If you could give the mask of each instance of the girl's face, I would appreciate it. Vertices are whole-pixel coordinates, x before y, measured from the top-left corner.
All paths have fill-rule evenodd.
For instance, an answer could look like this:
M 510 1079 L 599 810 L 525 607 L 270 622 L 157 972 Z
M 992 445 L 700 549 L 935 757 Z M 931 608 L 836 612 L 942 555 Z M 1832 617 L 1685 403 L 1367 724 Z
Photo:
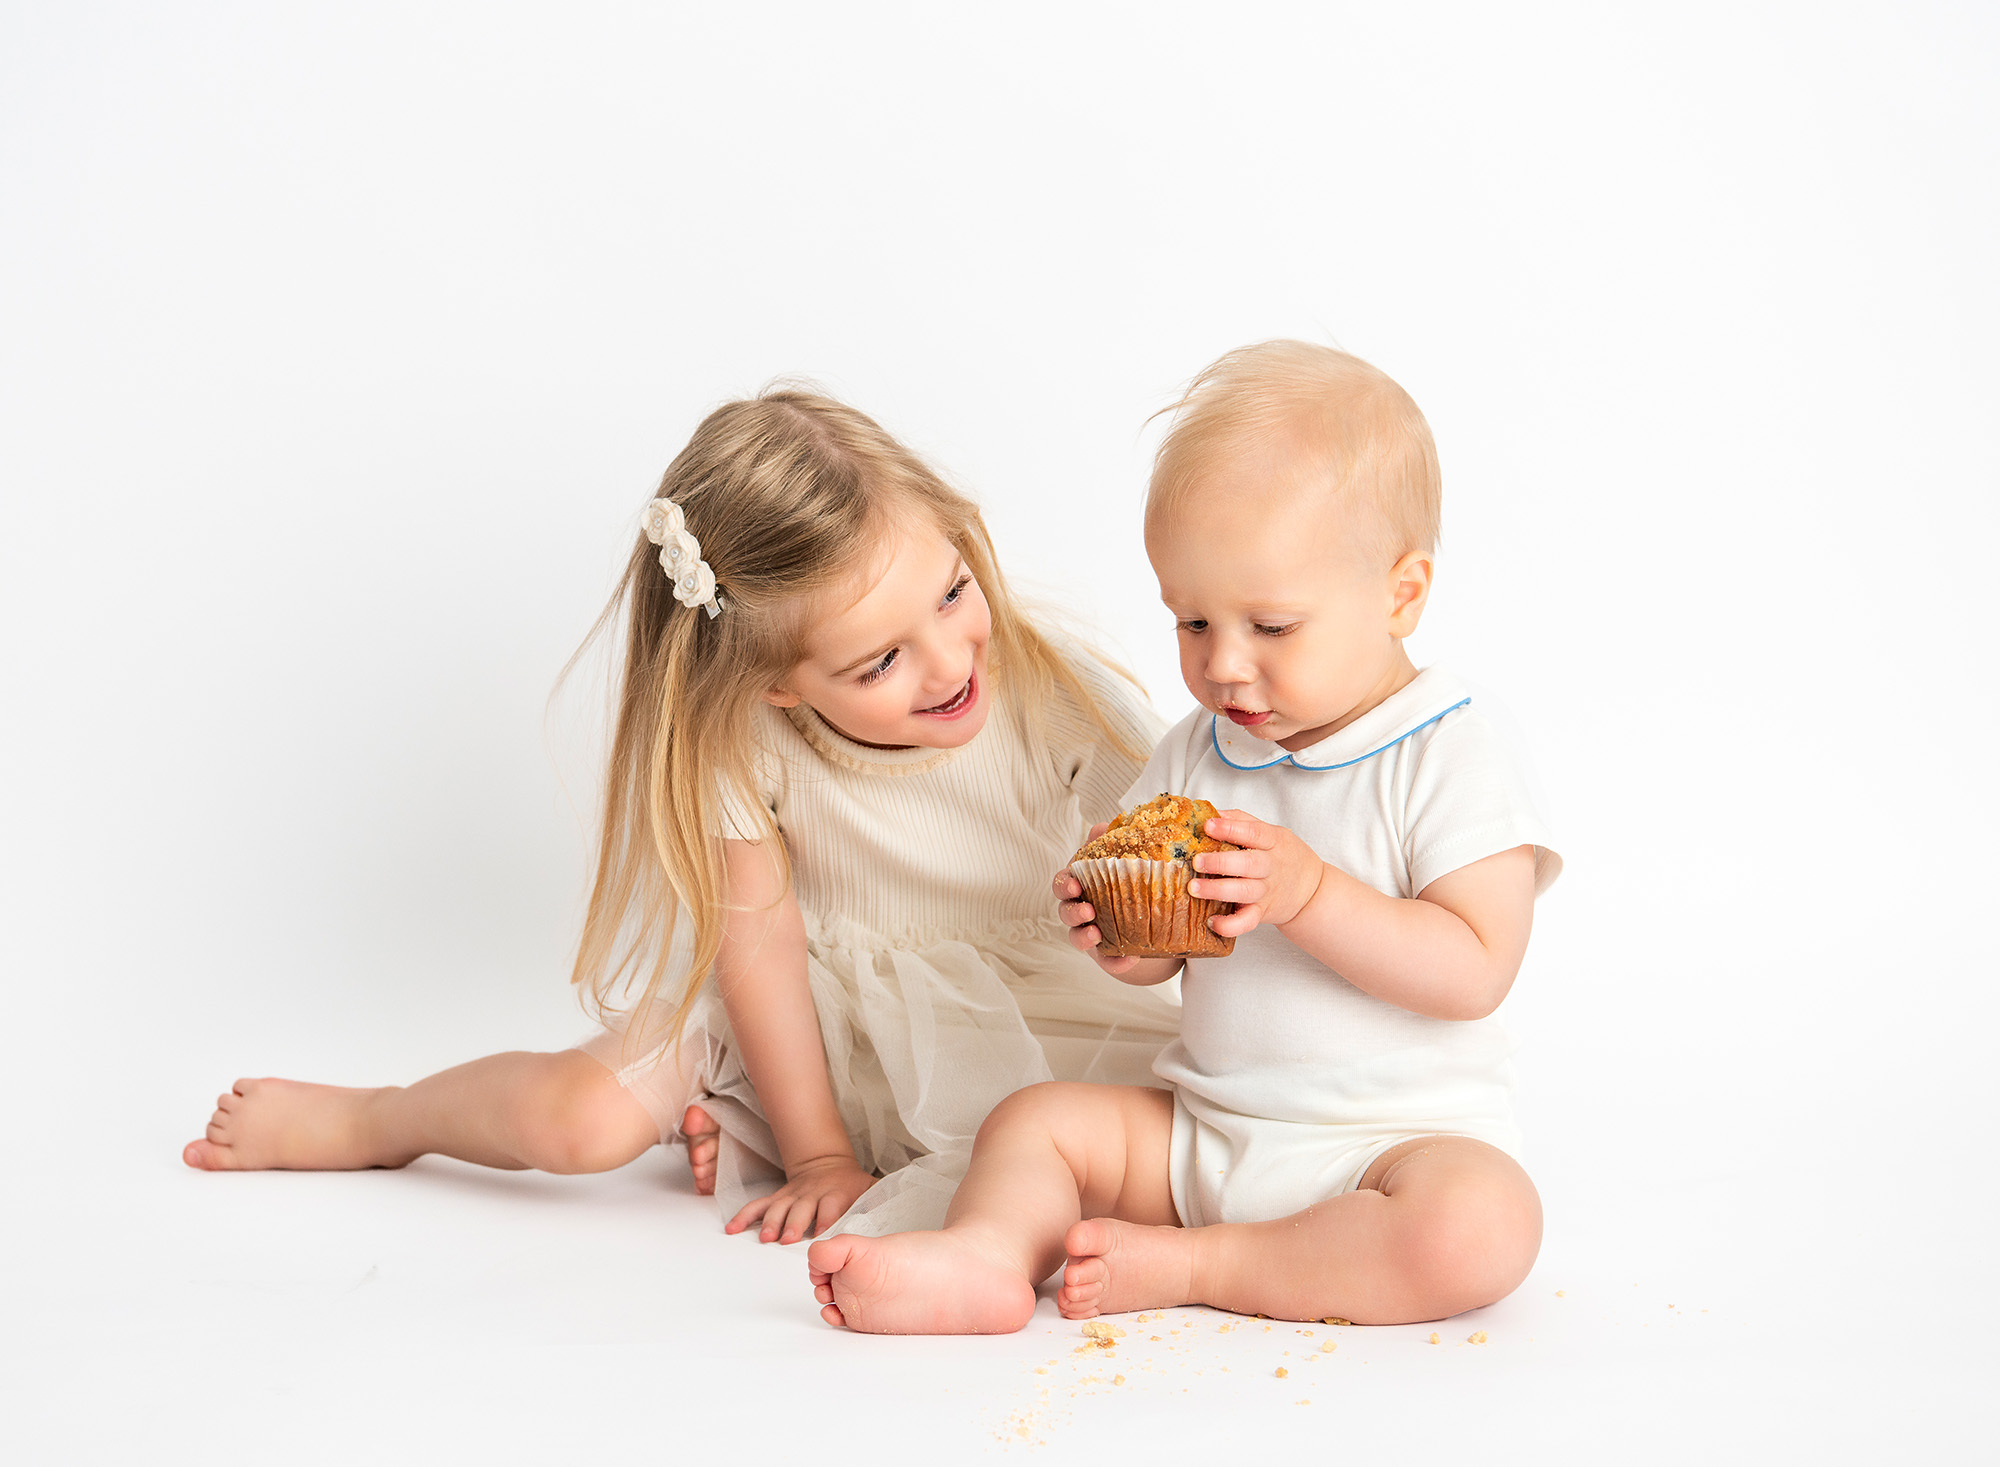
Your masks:
M 992 622 L 985 597 L 954 546 L 939 533 L 916 531 L 898 537 L 876 564 L 876 573 L 853 601 L 836 597 L 812 626 L 808 655 L 765 700 L 782 708 L 805 702 L 840 733 L 857 743 L 880 748 L 954 748 L 969 742 L 982 729 L 988 713 L 987 654 Z

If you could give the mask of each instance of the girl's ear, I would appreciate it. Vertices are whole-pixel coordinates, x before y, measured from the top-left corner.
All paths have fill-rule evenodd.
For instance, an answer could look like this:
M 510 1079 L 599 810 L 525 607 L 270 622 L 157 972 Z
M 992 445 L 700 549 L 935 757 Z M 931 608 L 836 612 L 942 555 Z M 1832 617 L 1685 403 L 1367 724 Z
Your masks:
M 765 690 L 759 695 L 763 700 L 774 707 L 788 708 L 797 706 L 803 701 L 800 696 L 786 689 L 774 687 Z
M 1390 599 L 1390 633 L 1397 638 L 1406 638 L 1416 630 L 1426 605 L 1433 578 L 1434 566 L 1431 551 L 1412 551 L 1401 558 L 1391 570 L 1389 577 Z

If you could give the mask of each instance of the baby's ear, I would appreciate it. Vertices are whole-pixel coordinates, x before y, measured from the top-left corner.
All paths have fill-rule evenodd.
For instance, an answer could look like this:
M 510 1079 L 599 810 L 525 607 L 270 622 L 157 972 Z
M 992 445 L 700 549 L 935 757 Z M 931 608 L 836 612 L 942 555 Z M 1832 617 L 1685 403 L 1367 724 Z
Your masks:
M 759 695 L 762 700 L 775 707 L 788 708 L 797 706 L 803 701 L 800 696 L 786 689 L 774 687 L 765 690 Z
M 1420 550 L 1407 553 L 1389 571 L 1390 613 L 1390 633 L 1397 638 L 1406 638 L 1416 630 L 1426 605 L 1433 578 L 1434 565 L 1431 552 Z

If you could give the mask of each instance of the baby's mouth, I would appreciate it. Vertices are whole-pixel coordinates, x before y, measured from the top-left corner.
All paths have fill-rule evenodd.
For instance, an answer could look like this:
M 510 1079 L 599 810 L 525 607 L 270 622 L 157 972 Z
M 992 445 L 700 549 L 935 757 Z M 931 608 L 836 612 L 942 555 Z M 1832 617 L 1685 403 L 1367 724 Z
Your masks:
M 1270 710 L 1257 712 L 1230 705 L 1221 710 L 1235 723 L 1244 727 L 1255 727 L 1265 722 L 1272 716 Z
M 966 683 L 946 702 L 927 708 L 917 710 L 919 715 L 946 718 L 952 718 L 964 712 L 973 702 L 977 689 L 976 673 L 967 679 Z

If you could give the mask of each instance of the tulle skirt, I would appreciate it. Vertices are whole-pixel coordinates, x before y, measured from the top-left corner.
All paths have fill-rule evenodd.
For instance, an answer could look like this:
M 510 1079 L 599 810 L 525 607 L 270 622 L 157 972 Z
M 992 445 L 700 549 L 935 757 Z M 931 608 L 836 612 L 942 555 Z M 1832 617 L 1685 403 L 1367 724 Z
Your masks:
M 940 1226 L 983 1119 L 1003 1097 L 1027 1085 L 1052 1079 L 1159 1086 L 1150 1069 L 1155 1056 L 1179 1031 L 1178 983 L 1145 988 L 1119 983 L 1069 945 L 1065 931 L 1054 921 L 1021 921 L 972 941 L 932 934 L 890 942 L 849 922 L 808 919 L 808 972 L 836 1102 L 861 1166 L 881 1176 L 831 1231 L 875 1235 Z M 723 1128 L 716 1192 L 724 1217 L 783 1182 L 775 1141 L 735 1050 L 721 1000 L 710 983 L 700 992 L 678 1050 L 641 1023 L 602 1032 L 581 1046 L 612 1068 L 659 1125 L 663 1141 L 677 1140 L 685 1106 L 698 1099 Z

